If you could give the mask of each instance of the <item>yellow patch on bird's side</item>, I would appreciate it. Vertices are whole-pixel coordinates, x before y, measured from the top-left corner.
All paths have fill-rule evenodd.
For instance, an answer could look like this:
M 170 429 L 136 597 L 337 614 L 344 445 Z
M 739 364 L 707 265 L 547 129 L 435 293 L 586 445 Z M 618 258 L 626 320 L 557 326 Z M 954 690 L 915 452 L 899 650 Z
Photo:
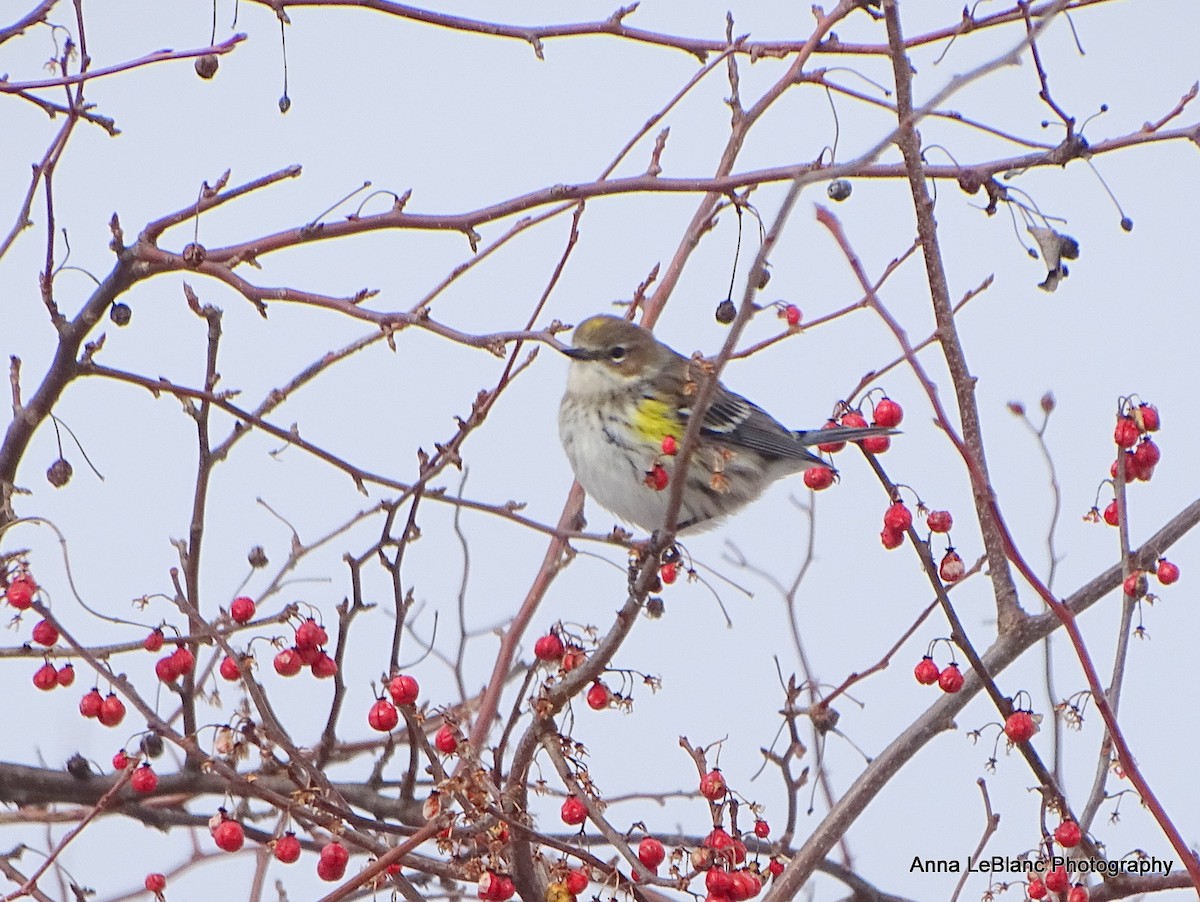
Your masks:
M 643 397 L 636 406 L 633 421 L 634 428 L 641 438 L 660 446 L 663 439 L 667 435 L 675 436 L 679 434 L 681 425 L 672 405 L 664 401 Z

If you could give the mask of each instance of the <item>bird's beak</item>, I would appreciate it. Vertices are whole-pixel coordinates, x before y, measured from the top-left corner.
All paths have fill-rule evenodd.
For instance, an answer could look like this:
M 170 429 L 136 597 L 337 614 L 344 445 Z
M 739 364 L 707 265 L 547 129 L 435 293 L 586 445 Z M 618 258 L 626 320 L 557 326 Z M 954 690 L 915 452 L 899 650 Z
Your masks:
M 598 359 L 600 355 L 595 351 L 577 347 L 570 347 L 560 349 L 563 354 L 575 360 L 585 361 Z

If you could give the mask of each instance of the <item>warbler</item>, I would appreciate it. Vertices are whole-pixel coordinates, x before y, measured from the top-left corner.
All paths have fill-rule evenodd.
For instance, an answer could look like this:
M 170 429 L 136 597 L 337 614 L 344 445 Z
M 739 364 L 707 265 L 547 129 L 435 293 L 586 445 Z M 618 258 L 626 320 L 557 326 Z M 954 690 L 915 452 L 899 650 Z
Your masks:
M 700 386 L 700 374 L 691 361 L 656 339 L 650 331 L 619 317 L 598 314 L 580 323 L 574 331 L 573 346 L 563 351 L 572 361 L 559 412 L 559 436 L 579 483 L 595 501 L 621 519 L 651 532 L 664 526 L 672 482 L 677 478 L 675 454 L 687 431 L 693 398 Z M 704 417 L 697 445 L 689 461 L 676 522 L 679 533 L 704 531 L 758 498 L 776 480 L 816 466 L 831 466 L 807 449 L 819 443 L 849 441 L 894 433 L 889 427 L 838 427 L 792 431 L 753 403 L 718 383 Z

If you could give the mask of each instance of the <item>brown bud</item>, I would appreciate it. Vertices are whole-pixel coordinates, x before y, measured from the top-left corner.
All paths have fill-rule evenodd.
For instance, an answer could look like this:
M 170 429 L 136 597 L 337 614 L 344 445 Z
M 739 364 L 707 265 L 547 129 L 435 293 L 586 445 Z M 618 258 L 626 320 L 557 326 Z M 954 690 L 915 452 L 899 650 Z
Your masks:
M 1053 393 L 1049 391 L 1044 394 L 1040 400 L 1040 405 L 1043 412 L 1047 414 L 1051 413 L 1056 408 L 1056 399 Z
M 248 554 L 248 561 L 251 567 L 256 569 L 266 567 L 269 562 L 265 551 L 261 545 L 257 545 L 252 548 Z
M 715 316 L 717 322 L 722 324 L 727 325 L 733 322 L 737 315 L 737 306 L 728 298 L 721 301 L 716 309 Z

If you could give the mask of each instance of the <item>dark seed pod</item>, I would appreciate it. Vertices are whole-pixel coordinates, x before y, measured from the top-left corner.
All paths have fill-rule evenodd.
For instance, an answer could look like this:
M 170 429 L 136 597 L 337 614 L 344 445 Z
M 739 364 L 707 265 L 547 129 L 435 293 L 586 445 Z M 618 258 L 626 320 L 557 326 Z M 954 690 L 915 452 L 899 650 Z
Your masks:
M 75 753 L 66 761 L 66 769 L 69 774 L 76 779 L 81 781 L 88 780 L 94 775 L 89 762 L 80 753 Z
M 203 79 L 212 79 L 215 75 L 219 66 L 219 58 L 214 54 L 206 54 L 196 59 L 195 66 L 196 73 Z
M 182 256 L 185 262 L 189 267 L 197 268 L 206 260 L 206 251 L 204 247 L 197 243 L 190 243 L 183 249 Z
M 73 474 L 73 469 L 70 463 L 63 458 L 59 458 L 52 463 L 48 469 L 46 475 L 50 484 L 57 488 L 65 486 L 70 480 Z
M 248 554 L 248 561 L 251 567 L 258 569 L 267 566 L 269 562 L 264 549 L 261 545 L 257 545 L 252 548 Z
M 842 202 L 849 198 L 852 192 L 852 185 L 850 181 L 845 179 L 838 179 L 829 183 L 827 190 L 828 197 L 837 202 Z
M 142 738 L 140 742 L 141 751 L 149 758 L 158 758 L 164 753 L 164 743 L 162 738 L 156 733 L 147 733 Z
M 733 322 L 737 315 L 737 306 L 728 298 L 721 301 L 716 308 L 715 317 L 718 323 L 727 325 Z
M 111 321 L 121 328 L 128 325 L 131 319 L 131 309 L 128 305 L 119 302 L 113 304 L 109 310 L 109 314 Z

